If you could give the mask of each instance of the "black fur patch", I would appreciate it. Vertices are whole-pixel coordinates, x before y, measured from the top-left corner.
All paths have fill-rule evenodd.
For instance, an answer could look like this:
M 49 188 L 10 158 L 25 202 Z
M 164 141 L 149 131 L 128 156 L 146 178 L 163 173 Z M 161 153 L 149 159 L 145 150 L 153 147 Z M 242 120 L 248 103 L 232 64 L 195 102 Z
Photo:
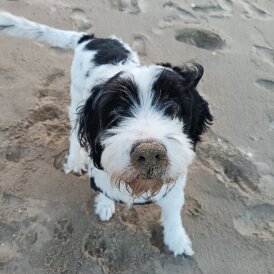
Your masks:
M 213 118 L 208 107 L 208 103 L 200 96 L 196 89 L 196 87 L 203 74 L 203 69 L 201 65 L 197 64 L 188 65 L 181 67 L 173 67 L 169 64 L 159 64 L 165 67 L 173 69 L 172 70 L 164 69 L 160 76 L 154 83 L 153 88 L 155 95 L 154 104 L 156 104 L 164 110 L 165 114 L 171 117 L 177 117 L 184 122 L 184 126 L 183 130 L 189 137 L 192 142 L 195 150 L 197 142 L 201 140 L 201 136 L 206 130 L 208 125 L 212 124 Z
M 94 87 L 91 92 L 91 95 L 83 106 L 78 110 L 78 124 L 79 128 L 78 133 L 78 138 L 82 147 L 86 147 L 90 149 L 92 157 L 95 167 L 102 169 L 101 162 L 101 156 L 103 148 L 100 141 L 106 130 L 116 126 L 121 122 L 123 118 L 132 116 L 131 109 L 134 104 L 139 104 L 138 92 L 136 84 L 131 79 L 127 78 L 127 79 L 120 77 L 120 72 L 103 84 Z
M 125 48 L 122 43 L 115 39 L 102 39 L 96 38 L 89 41 L 85 47 L 85 50 L 92 50 L 97 51 L 97 52 L 93 60 L 94 61 L 96 65 L 112 64 L 116 64 L 120 62 L 124 63 L 127 59 L 129 55 L 130 52 L 126 49 Z
M 92 34 L 90 35 L 83 35 L 78 42 L 78 44 L 82 43 L 83 42 L 94 39 L 96 37 Z

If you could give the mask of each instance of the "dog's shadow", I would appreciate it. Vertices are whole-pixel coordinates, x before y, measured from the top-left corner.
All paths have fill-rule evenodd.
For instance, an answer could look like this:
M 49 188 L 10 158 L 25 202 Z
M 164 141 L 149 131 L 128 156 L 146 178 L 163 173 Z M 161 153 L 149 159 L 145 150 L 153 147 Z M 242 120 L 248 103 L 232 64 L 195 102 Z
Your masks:
M 171 253 L 165 245 L 163 241 L 163 227 L 159 224 L 155 223 L 157 224 L 152 224 L 150 229 L 151 231 L 151 235 L 150 242 L 151 244 L 159 249 L 161 253 L 167 254 L 171 254 Z

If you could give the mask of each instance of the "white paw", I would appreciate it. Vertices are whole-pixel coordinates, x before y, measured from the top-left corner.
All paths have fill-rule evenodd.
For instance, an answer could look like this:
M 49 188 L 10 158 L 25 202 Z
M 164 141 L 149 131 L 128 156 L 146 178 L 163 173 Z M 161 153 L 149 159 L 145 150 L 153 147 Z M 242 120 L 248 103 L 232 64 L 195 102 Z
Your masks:
M 64 165 L 64 170 L 65 174 L 72 173 L 79 175 L 81 175 L 87 171 L 87 157 L 83 154 L 85 153 L 79 153 L 79 156 L 78 154 L 76 158 L 75 155 L 71 156 L 71 153 L 68 157 L 67 161 Z
M 168 246 L 169 250 L 173 252 L 174 254 L 174 256 L 181 255 L 185 255 L 190 256 L 194 255 L 194 252 L 192 248 L 192 244 L 191 241 L 188 236 L 183 229 L 179 229 L 176 231 L 172 230 L 174 231 L 165 232 L 164 239 L 165 244 Z
M 109 221 L 115 212 L 115 205 L 113 201 L 108 198 L 103 194 L 99 194 L 95 199 L 95 212 L 99 217 L 101 221 Z
M 66 161 L 68 162 L 64 164 L 64 170 L 65 174 L 73 173 L 79 175 L 81 175 L 87 171 L 86 165 L 82 163 L 71 161 Z

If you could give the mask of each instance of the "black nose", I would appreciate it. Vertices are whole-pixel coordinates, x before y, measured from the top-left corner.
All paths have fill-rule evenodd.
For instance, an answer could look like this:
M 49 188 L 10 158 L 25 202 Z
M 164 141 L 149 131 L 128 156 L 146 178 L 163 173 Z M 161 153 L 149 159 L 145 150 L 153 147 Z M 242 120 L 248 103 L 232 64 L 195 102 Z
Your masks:
M 158 142 L 153 140 L 148 140 L 150 141 L 145 141 L 139 142 L 133 145 L 131 152 L 131 161 L 134 166 L 139 168 L 143 170 L 148 170 L 156 167 L 163 164 L 167 159 L 167 152 L 164 146 Z

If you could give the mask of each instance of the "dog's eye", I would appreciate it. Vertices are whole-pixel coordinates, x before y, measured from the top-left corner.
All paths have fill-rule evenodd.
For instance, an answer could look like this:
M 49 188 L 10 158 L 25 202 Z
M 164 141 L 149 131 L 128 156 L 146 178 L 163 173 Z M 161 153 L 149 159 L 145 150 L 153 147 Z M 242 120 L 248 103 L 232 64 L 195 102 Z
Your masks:
M 172 101 L 171 100 L 170 105 L 169 107 L 173 110 L 177 110 L 179 107 L 178 103 L 174 101 Z
M 114 110 L 115 114 L 120 114 L 121 115 L 125 113 L 125 111 L 124 107 L 120 106 L 117 106 Z
M 176 116 L 179 112 L 179 105 L 178 103 L 174 101 L 170 101 L 168 104 L 167 108 L 166 109 L 166 110 L 169 115 Z

